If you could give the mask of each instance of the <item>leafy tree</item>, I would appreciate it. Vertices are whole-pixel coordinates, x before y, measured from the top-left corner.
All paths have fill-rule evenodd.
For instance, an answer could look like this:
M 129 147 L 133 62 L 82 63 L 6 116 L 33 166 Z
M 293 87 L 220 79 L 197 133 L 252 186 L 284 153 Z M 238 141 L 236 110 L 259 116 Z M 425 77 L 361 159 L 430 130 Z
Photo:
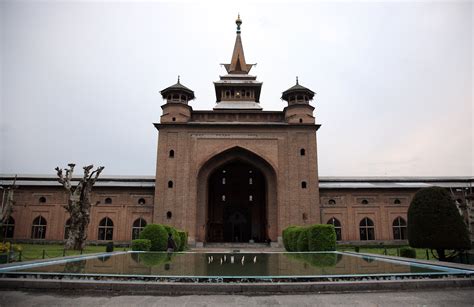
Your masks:
M 467 228 L 456 206 L 454 201 L 448 191 L 440 187 L 428 187 L 420 190 L 415 194 L 408 211 L 408 239 L 410 247 L 421 248 L 428 248 L 432 250 L 436 250 L 439 260 L 444 261 L 454 256 L 465 249 L 469 249 L 471 245 Z M 454 250 L 448 255 L 446 255 L 446 250 Z
M 72 249 L 79 250 L 84 248 L 87 237 L 87 230 L 90 220 L 91 194 L 92 187 L 95 183 L 104 168 L 102 166 L 91 172 L 93 165 L 83 167 L 84 172 L 83 177 L 79 179 L 77 185 L 73 186 L 72 180 L 75 164 L 70 163 L 68 169 L 65 169 L 65 174 L 63 174 L 63 170 L 58 167 L 56 169 L 59 183 L 62 184 L 68 193 L 68 204 L 64 207 L 70 215 L 70 226 L 66 242 L 66 249 Z
M 3 234 L 4 230 L 3 227 L 8 221 L 13 211 L 13 207 L 15 203 L 14 198 L 14 190 L 18 188 L 18 186 L 16 186 L 16 181 L 17 177 L 15 176 L 13 183 L 3 188 L 4 189 L 2 197 L 1 207 L 0 214 L 0 236 L 2 236 L 2 240 L 4 241 Z

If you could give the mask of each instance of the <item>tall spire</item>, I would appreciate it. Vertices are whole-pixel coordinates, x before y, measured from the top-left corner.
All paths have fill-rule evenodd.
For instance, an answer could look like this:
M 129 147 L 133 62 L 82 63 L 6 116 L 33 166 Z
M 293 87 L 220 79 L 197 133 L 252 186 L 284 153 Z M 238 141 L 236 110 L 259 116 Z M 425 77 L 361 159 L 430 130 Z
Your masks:
M 254 64 L 246 64 L 240 33 L 241 33 L 241 27 L 242 21 L 240 18 L 240 13 L 236 20 L 237 29 L 236 34 L 236 39 L 232 56 L 230 64 L 223 64 L 229 75 L 230 74 L 248 74 L 250 70 Z

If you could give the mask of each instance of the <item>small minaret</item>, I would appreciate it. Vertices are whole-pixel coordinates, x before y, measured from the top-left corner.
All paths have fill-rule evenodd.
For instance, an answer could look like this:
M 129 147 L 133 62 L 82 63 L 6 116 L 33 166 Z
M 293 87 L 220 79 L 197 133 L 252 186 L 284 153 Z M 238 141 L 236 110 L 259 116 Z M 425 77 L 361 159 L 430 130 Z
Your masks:
M 315 124 L 315 119 L 313 113 L 314 107 L 309 104 L 310 101 L 313 100 L 315 93 L 311 90 L 299 84 L 298 76 L 296 79 L 296 85 L 283 92 L 281 99 L 287 102 L 288 106 L 284 108 L 285 118 L 288 123 L 295 124 Z
M 162 98 L 166 100 L 165 104 L 161 106 L 163 110 L 163 113 L 160 119 L 160 123 L 175 122 L 187 122 L 191 116 L 192 107 L 188 105 L 189 101 L 195 98 L 193 91 L 180 83 L 180 77 L 179 75 L 177 83 L 171 86 L 160 91 Z

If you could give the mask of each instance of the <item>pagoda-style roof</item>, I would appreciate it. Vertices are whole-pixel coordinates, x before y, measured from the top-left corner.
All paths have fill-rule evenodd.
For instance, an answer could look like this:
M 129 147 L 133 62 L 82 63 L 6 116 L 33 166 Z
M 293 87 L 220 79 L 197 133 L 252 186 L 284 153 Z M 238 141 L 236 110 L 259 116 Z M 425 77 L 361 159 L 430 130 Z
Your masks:
M 177 83 L 164 89 L 161 91 L 160 92 L 163 98 L 166 98 L 167 95 L 171 93 L 175 93 L 179 92 L 180 93 L 184 93 L 188 95 L 188 100 L 191 100 L 195 98 L 194 93 L 193 91 L 180 83 L 180 79 L 178 76 L 178 80 Z
M 298 77 L 296 80 L 296 85 L 293 86 L 282 93 L 282 95 L 281 99 L 285 100 L 287 101 L 290 95 L 295 94 L 302 93 L 307 94 L 310 100 L 314 98 L 315 92 L 299 84 Z

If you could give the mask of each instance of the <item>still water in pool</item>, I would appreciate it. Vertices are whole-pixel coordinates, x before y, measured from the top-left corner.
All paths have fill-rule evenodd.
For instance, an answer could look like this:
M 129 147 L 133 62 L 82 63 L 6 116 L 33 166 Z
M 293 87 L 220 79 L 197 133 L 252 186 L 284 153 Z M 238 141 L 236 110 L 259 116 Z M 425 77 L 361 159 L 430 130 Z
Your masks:
M 76 260 L 65 263 L 20 269 L 19 272 L 32 272 L 90 274 L 147 275 L 170 276 L 217 276 L 221 277 L 264 276 L 272 277 L 295 276 L 363 275 L 413 273 L 432 273 L 449 271 L 441 267 L 428 267 L 407 263 L 401 263 L 378 260 L 371 257 L 363 257 L 333 252 L 326 253 L 191 253 L 128 253 L 105 256 L 84 260 Z

